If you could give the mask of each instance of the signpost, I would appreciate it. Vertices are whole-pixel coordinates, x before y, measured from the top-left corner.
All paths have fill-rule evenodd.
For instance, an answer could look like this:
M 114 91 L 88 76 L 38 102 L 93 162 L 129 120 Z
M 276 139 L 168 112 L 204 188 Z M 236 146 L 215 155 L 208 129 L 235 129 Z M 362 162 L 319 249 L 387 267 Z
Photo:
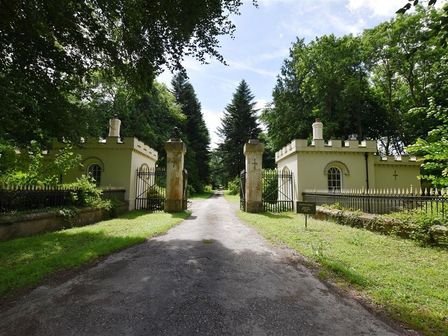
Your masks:
M 296 213 L 300 213 L 305 214 L 305 229 L 307 229 L 307 219 L 308 215 L 311 215 L 316 213 L 316 203 L 310 202 L 303 202 L 297 201 L 296 204 Z

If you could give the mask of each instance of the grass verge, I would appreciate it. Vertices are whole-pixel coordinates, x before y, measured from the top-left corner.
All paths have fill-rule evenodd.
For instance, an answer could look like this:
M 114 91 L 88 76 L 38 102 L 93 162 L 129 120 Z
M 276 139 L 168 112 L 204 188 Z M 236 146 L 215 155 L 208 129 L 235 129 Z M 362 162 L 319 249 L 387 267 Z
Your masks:
M 231 195 L 229 192 L 229 190 L 224 190 L 224 198 L 228 201 L 234 203 L 240 202 L 239 201 L 240 199 L 238 194 L 236 195 Z
M 381 235 L 365 230 L 348 227 L 325 221 L 308 220 L 308 231 L 304 227 L 304 216 L 290 213 L 276 214 L 252 214 L 240 212 L 239 216 L 252 225 L 265 237 L 275 243 L 285 244 L 307 257 L 319 263 L 322 267 L 319 274 L 325 278 L 330 278 L 340 285 L 353 287 L 371 302 L 382 307 L 391 317 L 423 332 L 427 335 L 448 335 L 448 250 L 441 248 L 422 247 L 415 242 L 394 237 Z
M 196 193 L 194 194 L 189 197 L 189 200 L 201 200 L 210 198 L 214 193 L 213 191 L 209 192 L 205 192 L 205 191 L 201 193 Z
M 190 215 L 186 212 L 174 214 L 160 213 L 149 214 L 141 211 L 133 211 L 118 218 L 87 226 L 74 228 L 30 237 L 16 239 L 0 243 L 0 296 L 6 296 L 15 290 L 35 285 L 39 283 L 46 277 L 58 271 L 74 268 L 93 261 L 100 257 L 142 242 L 146 239 L 164 233 Z

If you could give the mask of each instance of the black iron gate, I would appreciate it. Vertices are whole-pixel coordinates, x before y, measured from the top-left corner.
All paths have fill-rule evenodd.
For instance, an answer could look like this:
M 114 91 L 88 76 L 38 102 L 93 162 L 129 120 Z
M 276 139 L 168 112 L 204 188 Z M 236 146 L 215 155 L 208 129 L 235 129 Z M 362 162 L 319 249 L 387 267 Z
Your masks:
M 183 210 L 187 210 L 188 206 L 188 173 L 186 169 L 183 169 L 183 205 L 182 203 Z
M 293 211 L 294 207 L 293 180 L 293 176 L 291 172 L 279 172 L 276 170 L 263 170 L 262 175 L 262 199 L 263 211 L 272 212 L 280 212 Z M 244 169 L 240 174 L 240 209 L 245 212 L 245 196 L 246 172 Z
M 246 172 L 244 169 L 240 174 L 240 189 L 239 193 L 240 197 L 240 209 L 243 211 L 245 211 L 245 188 L 246 176 Z
M 162 211 L 164 210 L 166 194 L 166 169 L 157 168 L 152 170 L 143 168 L 141 169 L 137 169 L 136 188 L 135 209 L 142 209 L 150 211 Z
M 278 212 L 293 211 L 294 207 L 293 200 L 294 200 L 293 193 L 293 176 L 291 172 L 280 172 L 276 170 L 263 170 L 262 175 L 262 202 L 264 211 L 273 212 Z

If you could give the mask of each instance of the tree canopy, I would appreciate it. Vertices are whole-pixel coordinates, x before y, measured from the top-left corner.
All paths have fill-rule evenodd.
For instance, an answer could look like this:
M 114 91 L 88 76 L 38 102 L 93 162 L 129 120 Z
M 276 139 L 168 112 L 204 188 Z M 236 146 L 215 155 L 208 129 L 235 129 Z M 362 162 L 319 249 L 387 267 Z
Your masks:
M 320 117 L 325 125 L 325 138 L 339 137 L 346 138 L 355 132 L 359 139 L 369 138 L 381 141 L 385 153 L 402 153 L 404 146 L 414 143 L 418 137 L 424 137 L 439 122 L 433 117 L 428 117 L 424 111 L 409 113 L 411 109 L 429 106 L 429 99 L 433 97 L 436 105 L 447 106 L 448 86 L 448 76 L 447 49 L 440 44 L 440 38 L 435 30 L 428 28 L 440 21 L 443 14 L 440 10 L 417 7 L 415 13 L 400 15 L 369 30 L 364 31 L 360 37 L 349 35 L 338 37 L 332 35 L 322 36 L 307 44 L 302 39 L 298 39 L 291 49 L 289 58 L 285 61 L 273 92 L 273 104 L 263 112 L 262 117 L 268 128 L 268 139 L 276 151 L 294 138 L 308 138 L 311 133 L 311 124 L 315 117 Z
M 186 119 L 182 128 L 183 129 L 184 139 L 187 145 L 187 151 L 185 159 L 185 166 L 188 171 L 188 175 L 189 183 L 196 192 L 201 192 L 205 185 L 209 183 L 209 164 L 210 156 L 209 152 L 210 138 L 209 133 L 202 115 L 201 106 L 193 87 L 184 73 L 178 73 L 172 80 L 173 93 Z
M 223 117 L 221 120 L 221 125 L 218 129 L 218 133 L 222 139 L 222 143 L 219 144 L 219 149 L 222 159 L 222 164 L 225 175 L 224 184 L 238 175 L 244 169 L 245 163 L 243 148 L 244 144 L 251 138 L 257 138 L 261 132 L 258 123 L 255 109 L 254 108 L 255 102 L 253 101 L 254 97 L 246 81 L 242 80 L 239 84 L 234 94 L 230 103 L 226 106 Z
M 202 61 L 209 55 L 220 60 L 218 36 L 224 34 L 232 34 L 235 28 L 229 17 L 231 13 L 238 13 L 242 0 L 188 0 L 166 1 L 126 0 L 105 1 L 99 0 L 69 0 L 65 1 L 35 0 L 6 0 L 0 2 L 0 102 L 0 131 L 4 139 L 17 145 L 26 144 L 32 139 L 43 141 L 51 137 L 79 138 L 80 135 L 93 134 L 99 131 L 92 127 L 92 116 L 87 104 L 95 93 L 95 76 L 100 72 L 109 79 L 122 78 L 140 94 L 150 90 L 154 78 L 164 65 L 170 68 L 179 69 L 184 55 L 190 55 Z

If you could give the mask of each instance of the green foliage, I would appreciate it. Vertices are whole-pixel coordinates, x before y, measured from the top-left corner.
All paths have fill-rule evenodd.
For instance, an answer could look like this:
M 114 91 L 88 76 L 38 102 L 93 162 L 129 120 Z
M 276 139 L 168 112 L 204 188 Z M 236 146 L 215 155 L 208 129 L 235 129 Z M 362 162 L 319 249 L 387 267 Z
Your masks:
M 164 233 L 190 215 L 186 212 L 176 214 L 158 213 L 150 214 L 135 211 L 126 214 L 117 219 L 99 222 L 97 224 L 29 237 L 16 239 L 5 242 L 0 242 L 0 296 L 4 296 L 15 290 L 38 284 L 44 279 L 59 271 L 67 270 L 87 264 L 99 258 L 133 245 L 143 242 L 147 239 Z M 66 216 L 72 216 L 67 211 Z
M 235 195 L 239 194 L 240 188 L 240 177 L 238 176 L 233 179 L 234 180 L 229 181 L 227 186 L 228 192 L 231 195 Z
M 172 80 L 173 93 L 182 111 L 186 118 L 183 128 L 183 139 L 186 143 L 188 149 L 185 158 L 185 166 L 188 172 L 188 183 L 192 185 L 196 192 L 202 192 L 205 184 L 209 182 L 210 177 L 209 166 L 210 156 L 209 152 L 210 138 L 201 110 L 201 105 L 191 84 L 184 73 L 178 73 Z
M 429 101 L 429 107 L 427 108 L 415 109 L 410 112 L 419 114 L 419 110 L 423 109 L 426 114 L 427 118 L 433 118 L 438 121 L 438 125 L 429 132 L 426 139 L 417 139 L 416 143 L 408 148 L 408 151 L 412 154 L 420 156 L 425 160 L 422 166 L 423 172 L 421 178 L 430 181 L 433 186 L 438 187 L 448 187 L 448 108 L 444 108 L 440 106 L 436 106 L 435 100 L 432 97 Z
M 165 156 L 164 144 L 169 138 L 175 125 L 181 128 L 186 118 L 181 109 L 174 96 L 164 84 L 154 82 L 152 88 L 141 95 L 129 85 L 121 81 L 108 82 L 100 78 L 100 88 L 96 93 L 96 97 L 90 104 L 91 109 L 101 115 L 99 123 L 102 125 L 103 137 L 107 136 L 107 130 L 105 126 L 108 124 L 108 119 L 116 115 L 122 120 L 121 135 L 125 137 L 136 137 L 158 151 L 160 155 L 160 165 L 164 165 Z
M 224 178 L 225 184 L 239 174 L 244 169 L 245 161 L 243 151 L 244 144 L 251 138 L 257 138 L 261 132 L 258 123 L 256 114 L 254 98 L 246 81 L 242 80 L 233 95 L 231 103 L 227 105 L 219 128 L 217 132 L 222 139 L 218 149 L 220 155 L 222 159 Z
M 139 93 L 144 93 L 151 89 L 152 81 L 164 65 L 172 69 L 179 69 L 184 56 L 189 55 L 203 62 L 209 55 L 222 61 L 222 57 L 217 50 L 219 46 L 218 36 L 232 34 L 235 28 L 230 18 L 232 14 L 238 14 L 242 1 L 232 0 L 204 1 L 200 0 L 162 1 L 131 0 L 101 1 L 70 0 L 62 2 L 48 0 L 38 1 L 25 1 L 5 0 L 0 3 L 0 109 L 0 133 L 4 139 L 21 146 L 32 140 L 44 142 L 53 137 L 78 140 L 80 136 L 96 135 L 99 131 L 95 127 L 95 116 L 88 103 L 96 93 L 94 85 L 96 72 L 103 72 L 109 79 L 124 78 Z
M 209 168 L 210 174 L 210 178 L 212 185 L 213 189 L 217 189 L 222 188 L 225 186 L 225 170 L 222 156 L 220 151 L 215 149 L 210 151 L 210 155 Z
M 425 138 L 428 132 L 436 126 L 438 122 L 434 116 L 427 117 L 423 110 L 409 110 L 429 106 L 429 97 L 434 97 L 437 105 L 447 108 L 448 84 L 444 79 L 448 70 L 448 65 L 445 59 L 447 48 L 440 45 L 440 38 L 435 30 L 429 29 L 442 21 L 443 11 L 417 7 L 415 13 L 402 15 L 363 32 L 358 38 L 350 35 L 339 37 L 332 35 L 320 37 L 306 44 L 303 39 L 298 39 L 290 50 L 290 55 L 285 61 L 273 92 L 273 104 L 262 112 L 262 118 L 267 125 L 269 142 L 274 150 L 278 150 L 294 138 L 309 138 L 311 134 L 311 124 L 317 116 L 324 122 L 324 139 L 345 138 L 354 133 L 361 139 L 370 138 L 380 141 L 383 154 L 403 153 L 404 147 L 415 142 L 418 137 Z
M 263 175 L 264 173 L 263 184 L 263 189 L 262 196 L 263 200 L 268 202 L 269 203 L 274 204 L 277 202 L 278 198 L 278 183 L 279 179 L 276 170 L 264 170 Z
M 385 218 L 391 218 L 397 220 L 397 226 L 405 226 L 409 228 L 411 238 L 420 242 L 423 244 L 434 244 L 433 238 L 431 232 L 431 228 L 434 226 L 448 226 L 448 219 L 442 217 L 441 213 L 435 214 L 432 213 L 423 209 L 417 209 L 410 211 L 406 211 L 394 213 L 388 215 L 384 215 Z M 448 213 L 448 206 L 446 203 L 445 208 L 445 213 Z
M 107 200 L 103 200 L 101 197 L 102 193 L 102 190 L 98 189 L 94 181 L 89 177 L 84 175 L 80 178 L 77 178 L 76 182 L 71 183 L 64 186 L 68 188 L 76 190 L 77 191 L 72 192 L 72 197 L 74 205 L 82 207 L 89 207 L 102 208 L 110 210 L 112 206 L 111 201 Z
M 36 141 L 32 141 L 29 146 L 22 150 L 21 154 L 13 154 L 12 147 L 8 146 L 1 148 L 3 154 L 3 148 L 5 148 L 6 156 L 4 163 L 2 174 L 0 178 L 1 183 L 21 186 L 30 185 L 34 186 L 53 185 L 57 185 L 61 175 L 63 175 L 69 170 L 79 165 L 81 160 L 80 155 L 75 153 L 73 146 L 69 144 L 59 150 L 52 156 L 43 154 L 42 148 Z
M 393 234 L 405 238 L 409 238 L 417 241 L 424 245 L 446 244 L 444 241 L 437 241 L 433 235 L 432 228 L 436 226 L 448 226 L 448 219 L 442 217 L 442 212 L 448 213 L 448 205 L 438 204 L 439 213 L 431 212 L 431 208 L 436 206 L 432 204 L 423 205 L 423 209 L 415 209 L 408 211 L 402 211 L 384 215 L 368 215 L 358 210 L 355 211 L 344 207 L 337 203 L 330 205 L 325 205 L 324 208 L 340 211 L 325 214 L 334 220 L 339 224 L 358 228 L 362 228 L 386 234 Z

